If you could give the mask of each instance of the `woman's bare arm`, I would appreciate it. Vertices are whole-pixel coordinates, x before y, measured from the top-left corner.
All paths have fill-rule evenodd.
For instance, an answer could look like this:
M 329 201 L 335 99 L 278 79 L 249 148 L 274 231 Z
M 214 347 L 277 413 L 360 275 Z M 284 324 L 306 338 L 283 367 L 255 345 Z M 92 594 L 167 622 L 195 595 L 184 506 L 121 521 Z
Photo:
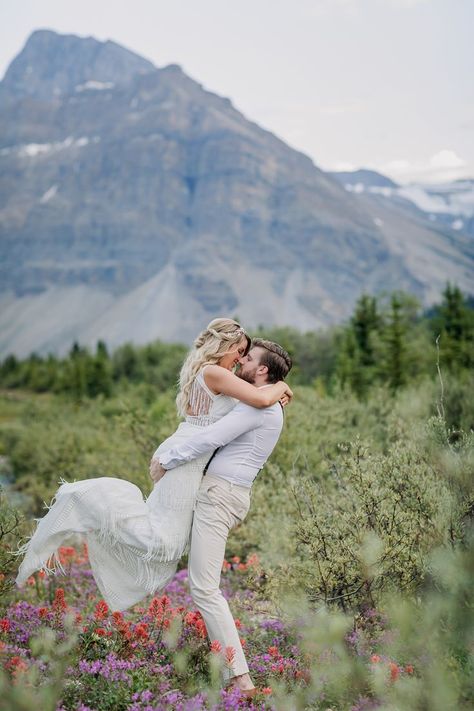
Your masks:
M 204 372 L 204 378 L 207 386 L 216 393 L 230 396 L 254 407 L 261 408 L 267 407 L 277 402 L 286 394 L 290 400 L 293 394 L 291 390 L 285 382 L 281 381 L 263 388 L 259 388 L 241 379 L 225 368 L 218 365 L 208 365 Z

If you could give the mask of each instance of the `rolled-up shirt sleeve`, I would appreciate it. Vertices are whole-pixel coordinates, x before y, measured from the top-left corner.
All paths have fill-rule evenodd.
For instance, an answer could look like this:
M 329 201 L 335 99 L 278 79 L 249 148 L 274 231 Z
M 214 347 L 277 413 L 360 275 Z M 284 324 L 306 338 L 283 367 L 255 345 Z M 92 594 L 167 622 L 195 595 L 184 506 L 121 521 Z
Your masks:
M 164 452 L 160 452 L 157 458 L 164 469 L 169 470 L 194 459 L 205 453 L 212 452 L 227 444 L 246 432 L 259 427 L 262 421 L 262 410 L 250 406 L 239 402 L 232 411 L 213 424 L 202 428 L 202 432 L 197 433 L 184 442 Z

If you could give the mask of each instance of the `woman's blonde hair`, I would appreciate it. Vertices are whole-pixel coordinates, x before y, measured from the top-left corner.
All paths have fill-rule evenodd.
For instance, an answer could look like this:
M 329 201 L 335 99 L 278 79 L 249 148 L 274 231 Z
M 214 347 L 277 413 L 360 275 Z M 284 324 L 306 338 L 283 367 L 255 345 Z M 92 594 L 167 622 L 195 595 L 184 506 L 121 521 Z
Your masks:
M 216 318 L 209 323 L 207 328 L 200 333 L 194 342 L 193 347 L 187 356 L 180 371 L 179 382 L 179 391 L 176 399 L 176 403 L 179 415 L 186 416 L 189 405 L 192 385 L 197 374 L 206 364 L 216 364 L 229 350 L 231 346 L 240 342 L 243 337 L 247 338 L 246 355 L 251 346 L 251 339 L 237 321 L 226 318 Z

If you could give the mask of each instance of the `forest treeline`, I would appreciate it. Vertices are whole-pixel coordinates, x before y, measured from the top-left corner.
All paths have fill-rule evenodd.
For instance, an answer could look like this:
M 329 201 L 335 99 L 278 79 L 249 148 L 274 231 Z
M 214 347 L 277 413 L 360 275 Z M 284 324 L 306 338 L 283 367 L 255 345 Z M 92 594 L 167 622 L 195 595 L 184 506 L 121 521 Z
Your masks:
M 438 361 L 443 372 L 454 372 L 458 380 L 474 366 L 474 299 L 463 294 L 457 286 L 448 284 L 443 293 L 441 302 L 427 311 L 422 310 L 418 301 L 413 296 L 400 292 L 378 297 L 363 294 L 356 303 L 353 314 L 347 323 L 324 330 L 303 333 L 291 328 L 260 328 L 253 334 L 280 342 L 294 358 L 294 367 L 290 377 L 291 384 L 306 385 L 317 383 L 330 393 L 341 387 L 347 387 L 363 399 L 373 385 L 385 384 L 393 391 L 421 377 L 436 374 Z M 175 386 L 182 361 L 187 349 L 184 345 L 156 341 L 145 346 L 138 346 L 128 343 L 109 353 L 105 344 L 99 341 L 94 352 L 75 343 L 66 357 L 32 355 L 21 361 L 11 354 L 0 364 L 0 386 L 4 388 L 21 388 L 39 392 L 65 393 L 76 399 L 101 395 L 107 397 L 114 395 L 129 384 L 142 383 L 161 392 Z

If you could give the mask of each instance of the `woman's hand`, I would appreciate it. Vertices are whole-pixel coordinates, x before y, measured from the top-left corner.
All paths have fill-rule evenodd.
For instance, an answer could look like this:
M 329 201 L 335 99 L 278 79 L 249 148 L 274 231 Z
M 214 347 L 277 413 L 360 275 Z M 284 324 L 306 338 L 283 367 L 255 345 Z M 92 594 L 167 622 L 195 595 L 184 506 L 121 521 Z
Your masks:
M 293 393 L 291 389 L 284 383 L 286 387 L 285 391 L 279 401 L 282 406 L 282 407 L 286 407 L 291 401 L 293 397 Z M 283 381 L 279 381 L 282 382 L 283 384 Z
M 273 384 L 266 384 L 265 387 L 258 387 L 238 377 L 226 369 L 218 365 L 208 365 L 204 372 L 204 379 L 206 384 L 211 390 L 217 394 L 221 394 L 228 395 L 254 407 L 259 408 L 268 407 L 278 402 L 287 392 L 291 400 L 293 393 L 283 380 Z
M 166 474 L 166 470 L 162 467 L 158 459 L 159 458 L 152 458 L 150 462 L 149 470 L 150 476 L 155 484 Z

